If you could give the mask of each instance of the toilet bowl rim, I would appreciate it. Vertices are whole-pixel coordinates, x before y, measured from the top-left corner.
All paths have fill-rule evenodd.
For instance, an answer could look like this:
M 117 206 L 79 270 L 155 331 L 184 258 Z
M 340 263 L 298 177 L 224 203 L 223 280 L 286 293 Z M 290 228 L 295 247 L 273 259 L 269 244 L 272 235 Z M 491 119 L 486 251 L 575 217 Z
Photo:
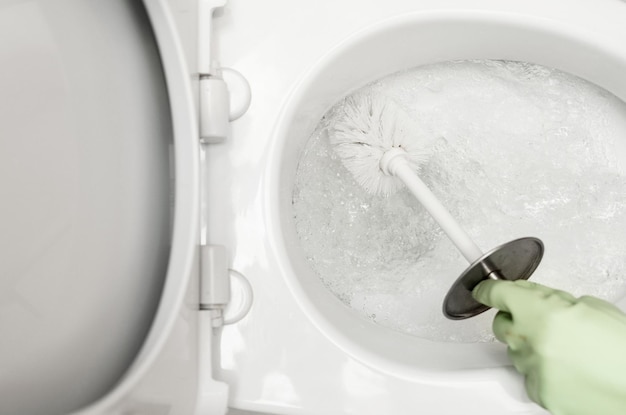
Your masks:
M 418 11 L 392 17 L 376 22 L 345 38 L 318 60 L 295 82 L 281 107 L 272 135 L 267 175 L 266 210 L 271 250 L 276 258 L 289 258 L 277 261 L 280 265 L 282 277 L 299 306 L 307 317 L 325 337 L 349 355 L 366 364 L 394 376 L 414 381 L 427 377 L 432 382 L 442 381 L 448 383 L 451 379 L 450 373 L 397 365 L 378 355 L 349 339 L 323 315 L 297 278 L 284 237 L 286 225 L 282 216 L 287 213 L 281 199 L 285 190 L 283 175 L 285 169 L 282 161 L 285 156 L 286 139 L 294 139 L 289 133 L 292 125 L 300 113 L 305 94 L 315 87 L 316 79 L 323 70 L 357 43 L 399 26 L 429 24 L 444 22 L 490 24 L 534 30 L 548 36 L 559 36 L 569 41 L 586 45 L 603 55 L 616 57 L 626 68 L 626 50 L 617 43 L 611 33 L 593 29 L 587 25 L 576 25 L 566 19 L 559 19 L 509 12 L 481 10 L 437 10 L 433 11 Z M 482 369 L 453 374 L 456 381 L 462 376 L 474 379 L 491 379 L 499 370 Z M 322 115 L 328 108 L 317 107 L 314 115 Z M 350 93 L 350 89 L 343 92 Z

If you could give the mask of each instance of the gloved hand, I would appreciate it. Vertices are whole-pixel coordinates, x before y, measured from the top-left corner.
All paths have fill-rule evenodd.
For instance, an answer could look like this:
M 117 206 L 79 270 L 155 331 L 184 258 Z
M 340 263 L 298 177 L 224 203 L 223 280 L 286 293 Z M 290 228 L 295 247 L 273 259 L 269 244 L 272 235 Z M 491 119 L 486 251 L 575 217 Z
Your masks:
M 576 298 L 568 293 L 523 280 L 513 282 L 488 280 L 480 283 L 472 292 L 477 301 L 500 310 L 493 321 L 493 329 L 497 339 L 507 344 L 509 355 L 518 371 L 526 376 L 525 384 L 529 397 L 555 415 L 626 415 L 626 315 L 613 305 L 598 298 L 587 296 Z

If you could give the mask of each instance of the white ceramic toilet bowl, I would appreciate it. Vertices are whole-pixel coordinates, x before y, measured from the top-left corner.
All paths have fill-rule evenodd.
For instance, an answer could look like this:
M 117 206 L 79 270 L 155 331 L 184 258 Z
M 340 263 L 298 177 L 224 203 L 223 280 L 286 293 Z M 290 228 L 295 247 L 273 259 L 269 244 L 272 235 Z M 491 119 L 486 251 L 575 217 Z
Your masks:
M 526 398 L 522 379 L 509 364 L 504 345 L 492 343 L 443 343 L 402 334 L 365 320 L 343 305 L 310 269 L 297 239 L 291 207 L 295 171 L 303 146 L 324 113 L 343 96 L 377 78 L 412 67 L 456 59 L 501 59 L 525 61 L 557 68 L 586 79 L 626 100 L 626 2 L 619 0 L 582 1 L 396 0 L 369 3 L 357 0 L 307 0 L 230 1 L 214 18 L 212 47 L 222 64 L 246 75 L 254 97 L 246 116 L 231 124 L 230 138 L 220 144 L 201 144 L 198 135 L 197 4 L 196 0 L 144 0 L 145 10 L 132 2 L 76 2 L 10 2 L 0 8 L 0 61 L 11 70 L 0 84 L 10 99 L 0 98 L 2 178 L 10 211 L 3 211 L 3 253 L 0 300 L 0 354 L 0 414 L 221 414 L 226 397 L 231 408 L 273 414 L 394 414 L 465 415 L 541 414 L 546 412 Z M 247 316 L 235 324 L 213 329 L 200 308 L 200 245 L 219 245 L 229 253 L 228 267 L 246 277 L 252 287 L 254 302 Z M 40 72 L 33 62 L 46 62 L 45 83 L 26 83 Z M 77 40 L 70 27 L 79 19 L 89 37 Z
M 524 61 L 557 68 L 596 83 L 625 100 L 626 49 L 621 41 L 625 36 L 626 3 L 617 1 L 577 2 L 420 2 L 393 1 L 378 5 L 353 1 L 320 3 L 274 1 L 257 6 L 232 4 L 221 29 L 225 61 L 249 76 L 255 97 L 249 116 L 233 127 L 233 141 L 213 154 L 220 170 L 228 168 L 231 219 L 216 225 L 215 241 L 228 239 L 235 248 L 234 266 L 252 280 L 257 301 L 247 320 L 224 331 L 222 359 L 225 379 L 232 385 L 231 404 L 236 407 L 280 413 L 369 414 L 391 413 L 466 414 L 543 413 L 542 409 L 528 401 L 523 390 L 523 378 L 511 369 L 502 344 L 459 344 L 436 342 L 400 334 L 362 319 L 336 299 L 311 270 L 301 250 L 292 217 L 292 191 L 296 166 L 305 143 L 324 113 L 343 96 L 377 78 L 416 66 L 456 59 L 500 59 Z M 238 24 L 249 28 L 245 33 L 237 31 Z M 274 21 L 270 27 L 257 21 Z

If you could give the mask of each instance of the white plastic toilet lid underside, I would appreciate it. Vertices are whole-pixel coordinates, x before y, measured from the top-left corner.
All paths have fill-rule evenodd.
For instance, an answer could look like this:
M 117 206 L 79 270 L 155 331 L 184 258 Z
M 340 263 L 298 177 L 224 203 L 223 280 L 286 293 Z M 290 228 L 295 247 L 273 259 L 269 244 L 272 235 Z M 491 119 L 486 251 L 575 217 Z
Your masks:
M 140 2 L 71 0 L 62 2 L 40 1 L 13 1 L 0 5 L 0 187 L 2 194 L 0 225 L 0 400 L 3 413 L 53 414 L 66 413 L 98 398 L 119 378 L 137 352 L 150 325 L 160 295 L 168 261 L 170 233 L 170 162 L 171 124 L 163 74 L 150 25 Z

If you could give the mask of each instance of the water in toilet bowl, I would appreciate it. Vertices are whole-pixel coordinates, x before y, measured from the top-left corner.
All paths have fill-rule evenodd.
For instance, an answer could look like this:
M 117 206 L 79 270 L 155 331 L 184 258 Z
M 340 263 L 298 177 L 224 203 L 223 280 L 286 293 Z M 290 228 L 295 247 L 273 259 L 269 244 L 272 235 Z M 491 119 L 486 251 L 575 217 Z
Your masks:
M 516 237 L 537 236 L 546 244 L 545 258 L 532 280 L 571 291 L 576 295 L 589 294 L 616 301 L 626 290 L 626 170 L 622 162 L 626 157 L 626 104 L 605 90 L 564 72 L 527 63 L 495 61 L 456 61 L 421 67 L 386 77 L 364 87 L 391 98 L 418 121 L 420 131 L 432 153 L 420 175 L 484 251 Z M 494 312 L 463 322 L 447 321 L 441 313 L 441 303 L 448 288 L 467 264 L 430 217 L 408 192 L 402 191 L 387 198 L 369 195 L 354 182 L 330 147 L 323 128 L 332 120 L 332 108 L 309 139 L 300 159 L 293 194 L 293 212 L 302 247 L 313 270 L 339 299 L 367 319 L 408 334 L 439 341 L 462 342 L 493 341 L 489 324 Z

